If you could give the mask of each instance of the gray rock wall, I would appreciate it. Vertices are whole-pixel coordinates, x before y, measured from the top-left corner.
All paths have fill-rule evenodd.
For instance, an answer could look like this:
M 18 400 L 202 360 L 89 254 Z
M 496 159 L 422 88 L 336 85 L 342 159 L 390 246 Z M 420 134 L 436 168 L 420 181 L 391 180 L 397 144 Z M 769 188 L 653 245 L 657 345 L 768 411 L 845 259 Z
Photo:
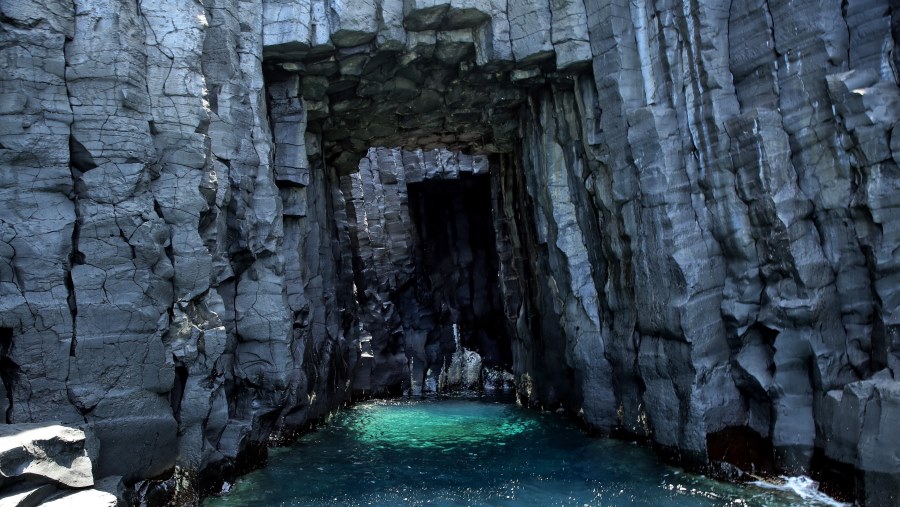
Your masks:
M 715 445 L 738 429 L 758 435 L 778 468 L 794 474 L 818 467 L 822 457 L 862 470 L 856 491 L 871 505 L 894 505 L 900 485 L 896 438 L 897 370 L 900 366 L 899 136 L 897 6 L 887 0 L 814 2 L 526 1 L 144 0 L 136 4 L 96 0 L 0 3 L 0 349 L 1 405 L 8 423 L 55 421 L 90 425 L 101 443 L 97 471 L 135 481 L 174 475 L 188 502 L 200 471 L 240 467 L 269 436 L 319 418 L 356 387 L 409 375 L 406 352 L 366 356 L 410 318 L 385 307 L 384 295 L 413 274 L 418 262 L 400 230 L 409 223 L 400 203 L 411 173 L 358 162 L 371 146 L 440 147 L 491 153 L 490 179 L 503 311 L 521 397 L 548 408 L 567 407 L 598 429 L 643 435 L 683 462 L 740 461 Z M 361 212 L 383 228 L 360 235 Z M 353 289 L 372 289 L 365 301 Z
M 214 464 L 227 465 L 267 439 L 274 429 L 303 425 L 330 410 L 349 373 L 342 366 L 349 358 L 343 334 L 340 277 L 332 239 L 337 237 L 330 182 L 323 170 L 296 184 L 312 185 L 309 221 L 296 220 L 291 199 L 281 199 L 281 162 L 275 158 L 262 66 L 262 4 L 213 0 L 204 3 L 152 1 L 123 5 L 117 2 L 5 2 L 2 6 L 2 142 L 2 292 L 0 318 L 6 422 L 58 421 L 90 424 L 101 443 L 96 473 L 122 475 L 129 482 L 175 475 L 185 503 L 196 493 L 197 473 Z M 323 240 L 302 253 L 289 246 L 319 235 Z M 307 271 L 286 270 L 286 258 L 296 267 L 301 254 Z M 330 297 L 328 311 L 308 303 Z M 306 290 L 306 303 L 295 301 Z M 299 145 L 306 149 L 302 128 Z
M 709 443 L 733 427 L 748 427 L 772 442 L 777 467 L 792 473 L 809 472 L 816 452 L 841 463 L 852 463 L 868 437 L 882 443 L 877 464 L 867 465 L 856 490 L 864 501 L 887 506 L 898 496 L 896 447 L 884 440 L 881 414 L 869 419 L 870 437 L 857 436 L 864 407 L 872 402 L 876 414 L 889 413 L 890 398 L 880 382 L 895 383 L 897 352 L 892 283 L 894 255 L 884 257 L 885 247 L 895 250 L 881 195 L 896 188 L 896 161 L 890 147 L 900 111 L 886 9 L 826 5 L 812 15 L 782 4 L 727 6 L 729 2 L 686 9 L 606 4 L 588 13 L 595 58 L 592 78 L 533 100 L 521 124 L 525 197 L 516 176 L 502 176 L 506 195 L 516 202 L 529 198 L 535 209 L 507 204 L 504 209 L 516 258 L 545 271 L 512 289 L 528 312 L 507 312 L 522 322 L 551 307 L 567 339 L 566 362 L 582 384 L 580 405 L 589 423 L 646 435 L 684 461 L 718 459 Z M 589 269 L 580 268 L 576 244 L 585 244 Z M 529 334 L 549 334 L 548 324 L 541 321 Z M 589 330 L 591 345 L 576 337 L 583 329 Z M 826 443 L 836 439 L 848 445 L 841 450 Z M 866 134 L 857 138 L 857 118 Z M 616 412 L 610 413 L 610 385 Z

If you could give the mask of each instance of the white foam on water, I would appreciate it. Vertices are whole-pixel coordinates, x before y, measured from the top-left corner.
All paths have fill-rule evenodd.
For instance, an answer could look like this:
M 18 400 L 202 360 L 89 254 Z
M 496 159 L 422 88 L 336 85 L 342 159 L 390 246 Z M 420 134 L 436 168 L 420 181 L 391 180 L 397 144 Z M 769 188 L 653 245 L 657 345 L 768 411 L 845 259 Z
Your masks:
M 848 507 L 851 505 L 847 503 L 839 502 L 818 490 L 819 483 L 808 477 L 804 476 L 791 477 L 785 476 L 781 476 L 782 482 L 777 483 L 764 481 L 758 481 L 751 483 L 763 488 L 776 490 L 790 492 L 798 496 L 804 500 L 806 505 L 823 505 L 831 507 Z

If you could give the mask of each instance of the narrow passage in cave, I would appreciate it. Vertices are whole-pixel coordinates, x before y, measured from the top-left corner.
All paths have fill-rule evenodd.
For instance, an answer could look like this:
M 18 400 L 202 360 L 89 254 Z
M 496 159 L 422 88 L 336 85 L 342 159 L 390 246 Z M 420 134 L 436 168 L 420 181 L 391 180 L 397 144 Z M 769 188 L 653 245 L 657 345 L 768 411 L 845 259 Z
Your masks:
M 474 175 L 452 180 L 432 180 L 408 185 L 410 214 L 415 226 L 417 248 L 415 258 L 418 279 L 428 284 L 433 298 L 432 306 L 441 310 L 441 320 L 449 320 L 459 325 L 462 348 L 476 351 L 487 368 L 511 368 L 511 356 L 509 338 L 504 331 L 502 308 L 497 277 L 499 268 L 492 217 L 490 181 L 488 175 Z
M 418 394 L 465 388 L 495 387 L 501 372 L 512 369 L 511 342 L 506 327 L 498 281 L 499 263 L 496 246 L 489 158 L 467 155 L 446 150 L 410 151 L 374 147 L 360 163 L 359 171 L 342 177 L 342 191 L 349 196 L 350 240 L 353 250 L 354 281 L 360 313 L 362 356 L 354 376 L 354 390 L 359 394 L 407 393 Z

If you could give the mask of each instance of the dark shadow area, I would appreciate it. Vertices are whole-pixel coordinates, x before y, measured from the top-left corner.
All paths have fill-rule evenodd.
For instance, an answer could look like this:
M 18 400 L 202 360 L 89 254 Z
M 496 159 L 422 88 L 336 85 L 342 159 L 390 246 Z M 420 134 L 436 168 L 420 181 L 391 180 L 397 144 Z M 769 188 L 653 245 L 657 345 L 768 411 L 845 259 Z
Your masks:
M 451 180 L 432 180 L 408 184 L 408 192 L 410 216 L 415 225 L 416 243 L 415 260 L 417 280 L 433 298 L 432 305 L 441 323 L 458 323 L 461 345 L 480 354 L 485 367 L 511 369 L 512 363 L 510 340 L 505 331 L 501 296 L 498 283 L 499 261 L 496 248 L 491 205 L 490 177 L 486 175 L 470 175 Z M 447 344 L 451 353 L 455 346 L 452 341 Z
M 170 393 L 170 401 L 176 421 L 181 422 L 181 407 L 187 383 L 189 372 L 186 366 L 176 363 L 175 369 L 175 382 L 172 390 Z
M 771 440 L 746 427 L 729 427 L 720 431 L 707 434 L 707 445 L 709 460 L 715 464 L 720 462 L 729 463 L 737 467 L 741 470 L 755 475 L 766 476 L 775 473 L 775 456 Z
M 10 357 L 11 350 L 13 346 L 13 329 L 6 327 L 0 327 L 0 376 L 5 394 L 5 400 L 6 410 L 4 414 L 6 423 L 12 423 L 11 419 L 14 399 L 13 392 L 19 372 L 19 367 Z

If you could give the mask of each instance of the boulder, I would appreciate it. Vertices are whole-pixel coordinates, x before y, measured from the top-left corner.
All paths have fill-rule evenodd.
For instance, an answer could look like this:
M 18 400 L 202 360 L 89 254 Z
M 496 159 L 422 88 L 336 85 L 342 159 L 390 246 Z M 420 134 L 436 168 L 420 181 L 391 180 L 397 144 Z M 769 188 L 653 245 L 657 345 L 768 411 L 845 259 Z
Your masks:
M 5 487 L 19 481 L 28 481 L 50 483 L 73 488 L 81 488 L 95 485 L 92 470 L 92 460 L 97 458 L 99 447 L 92 434 L 82 429 L 58 425 L 35 423 L 20 424 L 0 425 L 0 487 Z

